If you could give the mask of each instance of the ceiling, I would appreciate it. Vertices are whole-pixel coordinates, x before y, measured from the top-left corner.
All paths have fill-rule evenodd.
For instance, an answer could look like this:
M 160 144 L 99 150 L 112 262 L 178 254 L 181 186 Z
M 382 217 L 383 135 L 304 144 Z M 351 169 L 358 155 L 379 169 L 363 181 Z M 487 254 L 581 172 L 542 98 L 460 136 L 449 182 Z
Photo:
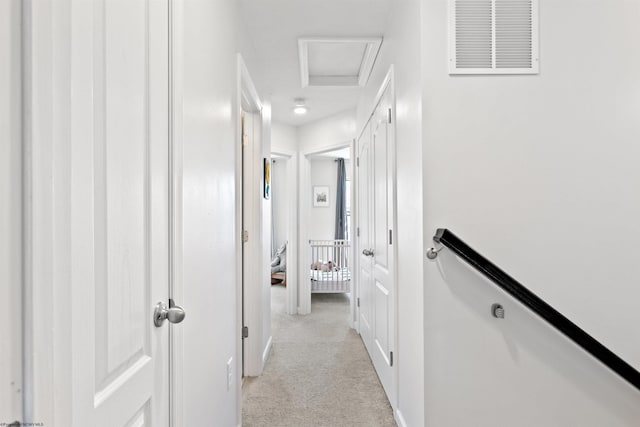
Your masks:
M 298 38 L 303 37 L 375 37 L 384 35 L 392 0 L 240 0 L 241 12 L 245 27 L 245 34 L 254 51 L 245 53 L 245 58 L 260 95 L 272 103 L 272 120 L 294 126 L 300 126 L 340 112 L 355 108 L 363 88 L 356 86 L 314 86 L 302 87 L 298 54 Z M 295 98 L 304 98 L 309 111 L 304 115 L 294 115 L 293 110 Z M 324 67 L 316 62 L 324 56 L 318 54 L 313 60 L 315 66 Z M 329 70 L 335 65 L 326 63 L 325 68 Z M 354 67 L 353 63 L 344 65 Z

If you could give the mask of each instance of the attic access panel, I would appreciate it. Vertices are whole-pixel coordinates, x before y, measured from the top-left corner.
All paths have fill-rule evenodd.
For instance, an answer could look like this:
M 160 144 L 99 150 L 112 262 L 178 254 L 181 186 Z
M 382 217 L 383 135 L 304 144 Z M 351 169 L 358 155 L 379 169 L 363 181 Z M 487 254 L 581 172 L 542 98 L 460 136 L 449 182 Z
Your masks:
M 347 38 L 315 37 L 298 38 L 300 70 L 302 87 L 313 86 L 365 86 L 369 77 L 382 42 L 382 37 Z

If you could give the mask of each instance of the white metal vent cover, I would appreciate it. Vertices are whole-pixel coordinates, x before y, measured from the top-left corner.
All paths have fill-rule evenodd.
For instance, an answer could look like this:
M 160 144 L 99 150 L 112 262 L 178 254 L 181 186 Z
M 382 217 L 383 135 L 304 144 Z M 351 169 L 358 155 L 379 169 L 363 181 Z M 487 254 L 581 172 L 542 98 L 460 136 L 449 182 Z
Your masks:
M 449 74 L 537 74 L 539 69 L 538 44 L 538 0 L 449 0 Z
M 382 42 L 382 37 L 343 38 L 327 37 L 302 37 L 298 41 L 301 81 L 302 87 L 313 86 L 365 86 L 369 77 Z

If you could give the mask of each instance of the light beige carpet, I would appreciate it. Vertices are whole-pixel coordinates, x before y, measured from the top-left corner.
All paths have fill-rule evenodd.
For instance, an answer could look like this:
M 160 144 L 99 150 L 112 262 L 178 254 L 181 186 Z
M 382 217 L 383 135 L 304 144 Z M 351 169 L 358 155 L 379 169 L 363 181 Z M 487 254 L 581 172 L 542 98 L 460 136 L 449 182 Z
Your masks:
M 390 406 L 359 335 L 348 326 L 349 300 L 345 294 L 312 294 L 312 314 L 305 316 L 292 316 L 284 314 L 285 288 L 281 286 L 272 286 L 272 326 L 273 344 L 271 354 L 262 376 L 246 379 L 243 389 L 243 426 L 248 427 L 363 426 L 396 426 Z

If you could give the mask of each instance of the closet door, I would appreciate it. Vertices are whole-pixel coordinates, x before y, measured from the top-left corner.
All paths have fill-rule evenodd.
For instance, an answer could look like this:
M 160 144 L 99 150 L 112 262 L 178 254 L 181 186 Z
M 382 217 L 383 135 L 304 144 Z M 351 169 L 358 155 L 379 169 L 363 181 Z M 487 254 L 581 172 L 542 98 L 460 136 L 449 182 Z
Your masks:
M 395 300 L 395 255 L 393 238 L 395 219 L 395 156 L 393 118 L 393 99 L 391 89 L 391 80 L 387 79 L 379 101 L 358 142 L 358 169 L 357 176 L 359 236 L 357 238 L 357 248 L 359 256 L 358 283 L 360 333 L 388 398 L 393 405 L 395 401 L 395 372 L 394 364 L 396 307 Z

